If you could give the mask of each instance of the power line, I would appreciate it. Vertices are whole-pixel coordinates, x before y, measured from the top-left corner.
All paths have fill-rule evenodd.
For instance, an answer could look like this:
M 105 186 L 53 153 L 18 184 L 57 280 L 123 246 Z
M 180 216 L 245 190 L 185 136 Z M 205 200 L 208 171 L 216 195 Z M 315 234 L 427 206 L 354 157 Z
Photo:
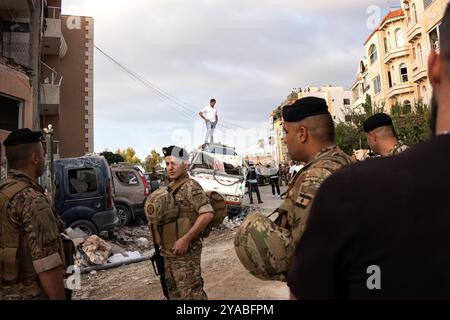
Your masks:
M 139 82 L 145 86 L 151 89 L 163 102 L 167 101 L 177 106 L 178 109 L 182 114 L 190 119 L 196 120 L 196 111 L 194 111 L 195 107 L 192 106 L 173 95 L 162 89 L 153 83 L 147 80 L 143 77 L 130 69 L 115 59 L 110 55 L 98 47 L 99 46 L 94 45 L 95 49 L 99 51 L 103 55 L 116 65 L 135 80 Z M 223 122 L 228 123 L 227 121 L 223 121 L 221 120 L 218 125 L 226 129 L 243 128 L 230 123 L 233 127 L 221 123 Z

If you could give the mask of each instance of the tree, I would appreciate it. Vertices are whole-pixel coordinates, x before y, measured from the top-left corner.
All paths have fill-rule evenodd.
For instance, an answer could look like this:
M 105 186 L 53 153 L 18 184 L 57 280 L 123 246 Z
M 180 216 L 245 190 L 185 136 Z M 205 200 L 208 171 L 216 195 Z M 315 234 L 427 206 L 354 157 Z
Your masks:
M 133 148 L 129 147 L 123 150 L 119 149 L 115 153 L 121 155 L 124 159 L 124 161 L 129 163 L 137 165 L 141 164 L 141 160 L 136 156 L 136 152 Z
M 161 169 L 162 157 L 156 150 L 152 150 L 148 156 L 146 158 L 144 164 L 144 168 L 146 171 L 147 172 L 151 172 L 154 167 L 157 170 Z
M 119 154 L 113 153 L 109 151 L 105 150 L 105 151 L 99 154 L 104 157 L 105 157 L 109 165 L 116 163 L 123 162 L 125 161 L 123 157 Z

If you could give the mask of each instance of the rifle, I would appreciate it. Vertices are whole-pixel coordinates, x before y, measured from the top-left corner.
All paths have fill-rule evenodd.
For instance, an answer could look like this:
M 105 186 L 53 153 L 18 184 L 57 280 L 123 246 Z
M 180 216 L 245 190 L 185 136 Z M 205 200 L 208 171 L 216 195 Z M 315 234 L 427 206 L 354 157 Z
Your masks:
M 166 299 L 169 300 L 169 295 L 167 286 L 165 278 L 165 270 L 164 257 L 161 256 L 161 250 L 159 245 L 155 244 L 154 243 L 155 252 L 151 257 L 150 259 L 152 263 L 153 268 L 156 275 L 159 276 L 163 293 Z

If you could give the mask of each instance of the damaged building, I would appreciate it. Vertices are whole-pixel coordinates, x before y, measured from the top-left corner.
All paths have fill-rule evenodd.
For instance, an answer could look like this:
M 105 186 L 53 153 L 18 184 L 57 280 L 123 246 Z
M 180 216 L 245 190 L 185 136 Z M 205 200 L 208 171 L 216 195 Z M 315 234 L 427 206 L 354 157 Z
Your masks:
M 62 0 L 2 0 L 0 4 L 0 144 L 12 130 L 26 127 L 37 131 L 52 123 L 55 133 L 55 142 L 54 150 L 55 158 L 76 157 L 93 151 L 93 19 L 89 17 L 67 16 L 61 14 Z M 6 170 L 4 148 L 1 151 L 2 177 Z

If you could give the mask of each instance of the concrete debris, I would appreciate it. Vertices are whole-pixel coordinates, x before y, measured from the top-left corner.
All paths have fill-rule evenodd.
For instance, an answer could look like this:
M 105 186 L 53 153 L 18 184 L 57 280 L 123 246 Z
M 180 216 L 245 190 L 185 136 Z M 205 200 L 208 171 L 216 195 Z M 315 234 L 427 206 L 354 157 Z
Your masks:
M 75 247 L 77 247 L 85 241 L 89 236 L 89 235 L 84 232 L 80 229 L 78 228 L 74 229 L 70 228 L 65 229 L 66 233 L 72 241 L 73 242 Z
M 136 240 L 137 245 L 141 248 L 147 248 L 149 245 L 149 240 L 147 238 L 141 237 Z
M 101 265 L 107 263 L 108 257 L 111 255 L 112 249 L 111 245 L 97 236 L 93 235 L 88 238 L 82 245 L 82 250 L 87 257 L 90 263 L 94 265 Z

